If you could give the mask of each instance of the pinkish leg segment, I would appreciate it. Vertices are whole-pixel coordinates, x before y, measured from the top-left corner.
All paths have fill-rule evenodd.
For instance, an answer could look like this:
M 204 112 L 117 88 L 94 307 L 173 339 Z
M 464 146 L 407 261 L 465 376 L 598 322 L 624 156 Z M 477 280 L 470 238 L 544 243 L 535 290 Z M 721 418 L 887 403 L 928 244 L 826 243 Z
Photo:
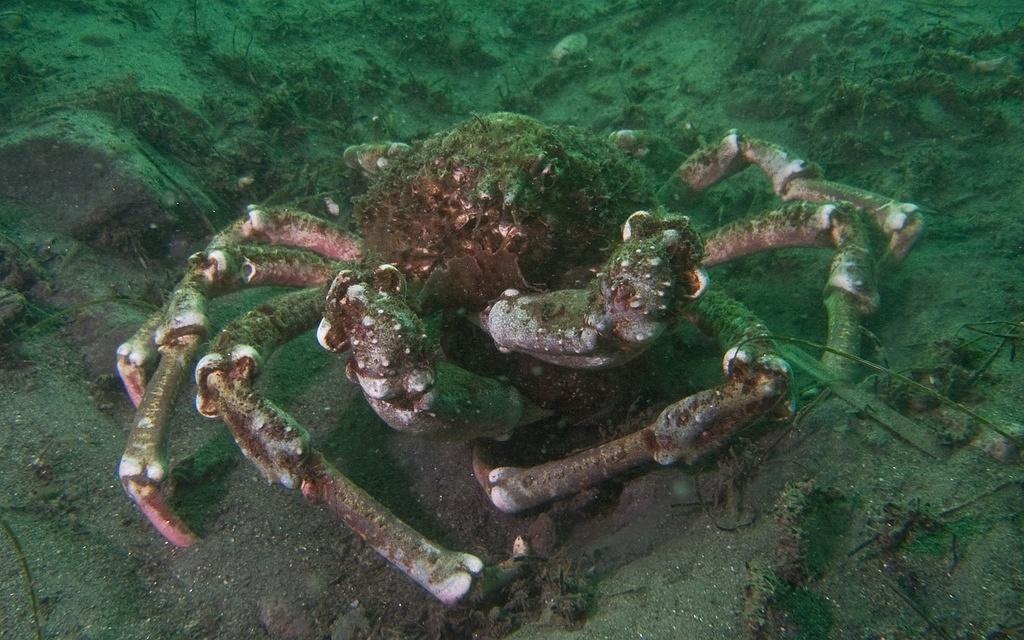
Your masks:
M 239 230 L 242 239 L 255 242 L 305 249 L 325 257 L 340 261 L 357 261 L 363 254 L 361 242 L 324 220 L 303 212 L 285 208 L 265 209 L 250 205 L 248 212 L 248 219 L 242 223 Z
M 924 226 L 917 205 L 897 201 L 868 191 L 821 179 L 819 169 L 814 165 L 792 157 L 779 146 L 761 140 L 743 137 L 733 129 L 715 146 L 698 150 L 679 167 L 675 175 L 685 192 L 700 193 L 721 180 L 751 165 L 759 167 L 770 180 L 776 194 L 783 200 L 802 200 L 814 202 L 848 202 L 869 213 L 875 225 L 888 238 L 888 256 L 895 261 L 901 261 L 912 247 Z
M 276 213 L 271 216 L 273 223 L 259 221 L 260 215 L 250 210 L 249 218 L 233 225 L 215 237 L 206 250 L 190 257 L 187 273 L 172 293 L 164 310 L 150 318 L 142 328 L 118 349 L 118 371 L 138 411 L 119 468 L 119 475 L 126 490 L 146 516 L 169 541 L 180 546 L 190 545 L 195 537 L 166 505 L 163 483 L 167 469 L 164 439 L 172 405 L 184 373 L 209 330 L 205 309 L 208 298 L 246 286 L 275 285 L 313 287 L 327 282 L 337 270 L 348 265 L 309 251 L 284 247 L 235 244 L 238 238 L 303 242 L 303 229 L 308 231 L 316 219 L 297 212 Z M 147 386 L 145 368 L 158 350 L 160 361 L 153 378 Z M 338 235 L 334 244 L 340 247 L 343 243 Z M 349 241 L 350 247 L 339 252 L 344 253 L 357 245 Z M 267 228 L 277 229 L 261 236 Z

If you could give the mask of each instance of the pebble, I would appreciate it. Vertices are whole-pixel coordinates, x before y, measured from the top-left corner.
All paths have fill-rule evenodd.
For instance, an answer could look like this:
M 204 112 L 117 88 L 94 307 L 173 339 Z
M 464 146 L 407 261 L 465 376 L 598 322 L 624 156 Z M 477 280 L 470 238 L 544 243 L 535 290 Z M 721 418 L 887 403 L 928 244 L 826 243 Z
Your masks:
M 582 33 L 572 33 L 561 39 L 553 48 L 550 53 L 550 57 L 555 65 L 559 65 L 571 58 L 574 58 L 583 54 L 588 44 L 588 39 L 586 35 Z
M 300 603 L 288 600 L 281 596 L 273 595 L 260 599 L 258 605 L 260 622 L 269 635 L 276 640 L 300 640 L 311 636 L 312 628 L 308 613 Z

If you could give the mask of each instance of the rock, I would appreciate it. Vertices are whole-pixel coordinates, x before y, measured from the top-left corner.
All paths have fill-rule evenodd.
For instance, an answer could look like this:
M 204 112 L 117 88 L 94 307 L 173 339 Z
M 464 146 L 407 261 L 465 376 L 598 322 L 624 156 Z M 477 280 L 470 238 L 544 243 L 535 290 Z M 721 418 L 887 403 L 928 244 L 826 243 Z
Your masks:
M 196 208 L 211 212 L 215 207 L 172 162 L 162 160 L 131 133 L 114 125 L 98 114 L 88 112 L 63 113 L 29 127 L 21 127 L 0 141 L 0 198 L 39 221 L 29 220 L 30 225 L 44 228 L 50 233 L 72 237 L 96 248 L 133 254 L 142 251 L 162 258 L 167 252 L 167 245 L 175 238 L 183 236 L 199 237 L 209 232 L 200 222 Z
M 544 557 L 550 556 L 554 551 L 557 546 L 559 539 L 557 529 L 553 520 L 546 511 L 537 516 L 530 525 L 527 532 L 527 538 L 532 554 Z
M 338 616 L 332 624 L 330 632 L 330 640 L 353 640 L 366 637 L 370 630 L 370 624 L 364 609 L 358 601 L 354 601 L 348 611 Z
M 0 335 L 3 335 L 14 323 L 20 317 L 24 310 L 26 302 L 25 298 L 18 292 L 4 287 L 0 287 Z
M 289 600 L 283 596 L 275 595 L 262 598 L 259 602 L 259 618 L 261 624 L 270 636 L 276 640 L 299 640 L 310 637 L 312 633 L 312 624 L 308 613 L 300 603 Z
M 1016 461 L 1020 453 L 1018 443 L 1024 440 L 1024 426 L 1018 423 L 1010 422 L 1003 427 L 1003 433 L 999 433 L 989 430 L 984 430 L 978 437 L 974 439 L 973 444 L 998 462 L 1008 464 Z
M 553 48 L 550 53 L 550 57 L 553 63 L 557 66 L 565 63 L 571 60 L 582 57 L 588 45 L 588 39 L 586 35 L 582 33 L 572 33 L 561 39 Z

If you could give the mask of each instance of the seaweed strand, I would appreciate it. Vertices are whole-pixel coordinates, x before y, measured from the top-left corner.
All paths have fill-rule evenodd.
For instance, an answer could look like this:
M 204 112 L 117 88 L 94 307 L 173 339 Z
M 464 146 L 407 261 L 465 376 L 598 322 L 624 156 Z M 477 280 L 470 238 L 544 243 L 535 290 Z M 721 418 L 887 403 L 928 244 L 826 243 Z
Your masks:
M 933 397 L 941 403 L 971 417 L 1018 446 L 1024 445 L 1020 437 L 1010 433 L 1000 427 L 990 420 L 962 404 L 951 399 L 935 390 L 889 368 L 872 362 L 861 357 L 814 341 L 800 338 L 776 335 L 772 334 L 768 336 L 759 336 L 755 339 L 767 338 L 774 341 L 816 348 L 850 360 L 872 371 L 890 376 L 909 386 Z M 807 370 L 812 376 L 827 384 L 827 380 L 821 378 L 819 372 Z M 795 363 L 803 368 L 801 363 Z M 795 360 L 792 358 L 785 358 L 789 360 Z M 782 353 L 784 359 L 786 354 Z
M 38 602 L 30 569 L 19 541 L 14 532 L 3 517 L 0 515 L 0 526 L 9 542 L 15 553 L 16 559 L 19 564 L 25 588 L 30 598 L 32 615 L 32 622 L 35 634 L 36 640 L 43 640 L 42 628 L 40 623 Z

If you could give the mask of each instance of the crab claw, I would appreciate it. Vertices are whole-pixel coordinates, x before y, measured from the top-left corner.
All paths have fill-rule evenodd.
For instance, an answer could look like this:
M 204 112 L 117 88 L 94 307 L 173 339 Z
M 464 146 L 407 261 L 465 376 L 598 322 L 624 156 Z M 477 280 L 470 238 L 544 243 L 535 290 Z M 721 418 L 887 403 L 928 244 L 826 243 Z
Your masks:
M 187 526 L 173 511 L 167 504 L 162 488 L 165 475 L 165 465 L 160 461 L 141 457 L 134 452 L 126 451 L 121 460 L 118 470 L 122 485 L 127 493 L 151 523 L 168 541 L 179 547 L 187 547 L 195 542 L 196 537 Z
M 137 408 L 141 403 L 144 395 L 146 382 L 145 375 L 145 364 L 152 359 L 155 349 L 148 344 L 151 341 L 147 335 L 145 341 L 127 341 L 119 346 L 117 352 L 117 370 L 132 403 Z

